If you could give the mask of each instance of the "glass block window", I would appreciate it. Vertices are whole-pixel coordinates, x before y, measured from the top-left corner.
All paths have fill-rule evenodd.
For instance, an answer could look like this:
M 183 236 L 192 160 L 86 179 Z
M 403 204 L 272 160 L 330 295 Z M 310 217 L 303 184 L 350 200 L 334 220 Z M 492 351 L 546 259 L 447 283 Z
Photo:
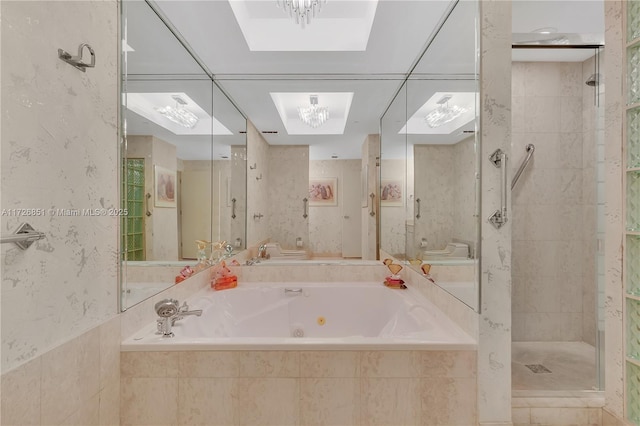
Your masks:
M 627 418 L 633 425 L 640 425 L 640 366 L 637 365 L 631 362 L 627 362 L 626 376 L 627 388 Z
M 625 253 L 626 260 L 626 288 L 627 294 L 640 297 L 640 262 L 637 261 L 640 259 L 640 236 L 636 235 L 627 235 L 626 240 L 626 255 Z
M 640 1 L 636 0 L 627 0 L 627 42 L 630 42 L 640 37 Z
M 629 105 L 640 103 L 640 44 L 633 45 L 627 49 L 627 80 L 628 102 Z
M 633 172 L 627 172 L 626 204 L 626 228 L 628 232 L 640 232 L 640 171 L 635 171 Z
M 627 330 L 627 357 L 636 360 L 640 362 L 640 301 L 633 299 L 627 299 L 627 309 L 629 313 L 626 326 Z
M 627 169 L 640 168 L 640 107 L 632 109 L 627 112 L 627 139 L 628 143 L 627 150 Z
M 128 209 L 128 214 L 122 217 L 122 224 L 123 240 L 127 243 L 123 250 L 123 260 L 145 260 L 144 231 L 145 173 L 144 159 L 127 159 L 125 163 L 125 169 L 124 171 L 126 178 L 123 182 L 123 205 Z

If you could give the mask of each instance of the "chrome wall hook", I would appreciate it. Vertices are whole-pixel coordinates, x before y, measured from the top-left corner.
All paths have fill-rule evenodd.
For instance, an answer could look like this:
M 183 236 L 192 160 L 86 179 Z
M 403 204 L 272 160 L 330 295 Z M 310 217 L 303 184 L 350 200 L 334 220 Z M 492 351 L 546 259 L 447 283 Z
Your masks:
M 91 68 L 95 67 L 95 53 L 93 49 L 90 45 L 86 43 L 79 44 L 78 52 L 77 56 L 73 56 L 67 52 L 62 49 L 58 49 L 58 55 L 60 59 L 68 63 L 73 66 L 77 69 L 83 72 L 86 72 L 86 68 Z M 92 60 L 88 64 L 82 61 L 83 50 L 85 47 L 88 49 Z

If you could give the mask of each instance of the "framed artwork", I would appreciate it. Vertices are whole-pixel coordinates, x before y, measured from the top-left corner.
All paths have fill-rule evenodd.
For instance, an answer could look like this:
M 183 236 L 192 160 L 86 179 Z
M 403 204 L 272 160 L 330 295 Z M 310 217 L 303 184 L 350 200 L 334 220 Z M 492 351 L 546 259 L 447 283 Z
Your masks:
M 333 177 L 324 177 L 322 178 L 310 178 L 309 185 L 309 206 L 337 206 L 337 178 Z
M 403 182 L 399 178 L 394 180 L 381 180 L 381 193 L 380 197 L 381 201 L 381 206 L 403 206 Z
M 361 170 L 361 207 L 365 208 L 368 207 L 368 165 L 365 164 Z
M 176 208 L 176 193 L 177 189 L 176 180 L 176 172 L 156 165 L 154 167 L 155 177 L 154 181 L 155 207 L 159 207 Z

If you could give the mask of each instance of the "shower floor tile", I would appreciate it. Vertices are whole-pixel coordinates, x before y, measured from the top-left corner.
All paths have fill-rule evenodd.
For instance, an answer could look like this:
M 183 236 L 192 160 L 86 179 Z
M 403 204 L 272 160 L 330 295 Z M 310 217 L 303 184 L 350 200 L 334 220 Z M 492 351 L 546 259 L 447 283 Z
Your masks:
M 594 390 L 596 385 L 595 347 L 583 342 L 512 342 L 512 390 Z M 545 371 L 537 368 L 530 369 L 526 365 L 540 365 L 552 372 L 535 373 L 534 370 Z

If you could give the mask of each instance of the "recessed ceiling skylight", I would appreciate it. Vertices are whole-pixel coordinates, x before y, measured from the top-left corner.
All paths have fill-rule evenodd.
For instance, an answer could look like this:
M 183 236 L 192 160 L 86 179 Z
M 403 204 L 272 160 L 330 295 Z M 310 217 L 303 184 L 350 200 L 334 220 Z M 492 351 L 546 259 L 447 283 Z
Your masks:
M 177 135 L 231 135 L 234 134 L 214 117 L 212 117 L 187 95 L 184 93 L 126 93 L 127 108 Z M 190 128 L 180 124 L 164 115 L 159 110 L 176 104 L 176 98 L 181 99 L 180 107 L 197 117 L 197 122 Z
M 250 51 L 365 51 L 366 49 L 377 7 L 377 0 L 357 1 L 329 0 L 322 8 L 322 12 L 315 17 L 310 25 L 302 28 L 276 5 L 275 0 L 228 0 Z
M 475 119 L 476 104 L 476 92 L 436 92 L 433 96 L 414 113 L 398 133 L 401 134 L 430 134 L 437 135 L 450 134 L 455 132 L 462 127 Z M 452 119 L 434 127 L 430 126 L 429 123 L 425 118 L 442 107 L 443 103 L 441 103 L 444 98 L 449 106 L 456 106 L 465 111 Z
M 310 135 L 343 134 L 353 98 L 353 92 L 341 92 L 337 93 L 317 92 L 306 92 L 302 93 L 270 93 L 275 106 L 286 129 L 289 135 Z M 314 128 L 301 121 L 298 108 L 302 105 L 309 105 L 311 96 L 316 96 L 318 105 L 328 108 L 330 118 L 319 127 Z

